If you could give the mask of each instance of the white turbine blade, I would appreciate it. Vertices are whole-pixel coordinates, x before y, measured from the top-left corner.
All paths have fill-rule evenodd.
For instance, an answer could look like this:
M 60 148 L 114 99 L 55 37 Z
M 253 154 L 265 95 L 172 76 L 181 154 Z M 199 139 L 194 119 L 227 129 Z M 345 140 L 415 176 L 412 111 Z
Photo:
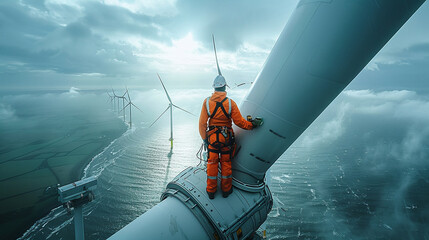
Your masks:
M 134 104 L 135 103 L 130 102 L 129 104 L 133 105 L 133 106 L 139 110 L 140 112 L 144 113 L 141 109 Z
M 194 116 L 197 116 L 192 113 L 174 104 L 172 104 L 173 106 L 185 112 Z
M 110 99 L 110 103 L 112 101 L 112 97 L 109 93 L 109 92 L 106 91 L 106 92 L 108 95 Z M 109 99 L 106 101 L 109 102 Z
M 164 89 L 168 99 L 171 104 L 172 104 L 172 101 L 165 87 L 165 86 L 162 81 L 158 73 L 157 72 L 158 77 L 161 82 L 162 85 Z
M 160 116 L 148 127 L 150 127 L 156 123 L 162 116 L 170 107 L 169 105 Z
M 214 49 L 216 61 L 218 73 L 220 75 L 222 75 L 220 69 L 218 62 L 217 53 L 215 43 L 214 35 L 212 33 L 212 37 Z
M 124 108 L 120 110 L 119 113 L 123 111 L 126 107 L 127 107 L 132 103 L 129 103 L 123 107 Z
M 229 89 L 234 89 L 247 84 L 248 83 L 243 82 L 245 83 L 236 84 L 235 82 L 235 87 Z
M 128 88 L 126 86 L 126 92 L 128 97 L 128 101 L 131 102 L 131 100 L 129 94 Z

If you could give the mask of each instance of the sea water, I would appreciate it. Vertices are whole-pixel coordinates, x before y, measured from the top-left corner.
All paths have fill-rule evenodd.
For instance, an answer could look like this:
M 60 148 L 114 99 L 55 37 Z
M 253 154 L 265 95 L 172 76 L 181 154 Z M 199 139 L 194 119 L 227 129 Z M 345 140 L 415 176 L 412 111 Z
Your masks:
M 94 92 L 79 93 L 74 88 L 73 91 L 36 91 L 24 93 L 20 92 L 16 93 L 4 92 L 0 96 L 0 230 L 4 239 L 10 239 L 20 235 L 37 220 L 44 216 L 55 206 L 59 205 L 57 198 L 57 185 L 64 185 L 80 179 L 84 168 L 88 164 L 92 157 L 100 152 L 111 142 L 122 134 L 127 128 L 123 121 L 106 110 L 106 101 L 104 97 L 100 99 L 101 94 Z
M 375 92 L 367 91 L 349 91 L 341 94 L 298 140 L 280 157 L 270 170 L 270 187 L 274 200 L 274 206 L 266 222 L 268 239 L 429 239 L 429 163 L 427 159 L 429 152 L 429 129 L 426 124 L 429 119 L 429 103 L 425 97 L 407 91 Z M 170 151 L 170 130 L 167 116 L 153 127 L 148 129 L 149 122 L 144 121 L 137 123 L 93 158 L 84 171 L 84 176 L 98 176 L 96 199 L 84 208 L 86 239 L 105 239 L 158 203 L 167 183 L 185 168 L 199 163 L 195 155 L 201 144 L 197 129 L 196 119 L 174 110 L 177 117 L 174 126 L 174 149 Z M 74 239 L 74 230 L 72 216 L 59 206 L 37 222 L 23 235 L 21 239 Z M 201 104 L 194 103 L 199 106 L 192 110 L 196 113 Z

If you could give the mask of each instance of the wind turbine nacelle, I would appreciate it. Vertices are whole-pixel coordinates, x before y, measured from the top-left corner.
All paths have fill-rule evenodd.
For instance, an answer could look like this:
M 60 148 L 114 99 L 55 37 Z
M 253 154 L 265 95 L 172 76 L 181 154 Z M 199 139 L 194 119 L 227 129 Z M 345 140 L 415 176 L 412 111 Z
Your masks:
M 156 206 L 113 235 L 110 239 L 137 239 L 142 236 L 148 239 L 245 239 L 253 235 L 266 219 L 268 214 L 271 210 L 273 203 L 272 195 L 266 185 L 257 192 L 249 192 L 235 188 L 233 193 L 226 198 L 218 191 L 213 200 L 209 199 L 206 190 L 206 182 L 207 176 L 205 170 L 197 167 L 189 167 L 177 176 L 167 186 L 166 190 L 161 197 L 161 203 Z M 180 217 L 180 220 L 175 218 L 174 216 Z

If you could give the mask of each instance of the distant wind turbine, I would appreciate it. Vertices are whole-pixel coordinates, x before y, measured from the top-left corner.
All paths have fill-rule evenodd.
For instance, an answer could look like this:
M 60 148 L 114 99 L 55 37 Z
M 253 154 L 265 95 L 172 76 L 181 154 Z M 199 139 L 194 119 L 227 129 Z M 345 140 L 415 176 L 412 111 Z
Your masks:
M 113 96 L 115 100 L 116 101 L 117 98 L 117 109 L 118 115 L 119 113 L 119 97 L 121 96 L 116 95 L 115 91 L 113 89 L 112 87 Z M 115 104 L 116 106 L 115 102 L 116 103 L 115 101 L 114 106 Z
M 131 110 L 132 106 L 133 106 L 141 112 L 143 113 L 143 111 L 132 102 L 130 97 L 128 89 L 126 87 L 126 92 L 124 93 L 124 97 L 126 93 L 127 97 L 128 97 L 128 104 L 124 106 L 122 110 L 120 110 L 125 112 L 126 107 L 130 106 L 129 107 L 130 117 L 129 125 L 130 123 L 130 129 L 132 126 L 132 112 Z M 125 122 L 125 118 L 124 116 L 124 120 Z
M 118 96 L 117 99 L 118 97 L 118 102 L 120 98 L 121 100 L 122 98 L 122 109 L 126 108 L 125 107 L 125 101 L 129 101 L 125 98 L 125 96 L 128 92 L 128 88 L 122 96 Z M 125 122 L 125 111 L 123 111 L 123 119 Z M 119 108 L 119 103 L 118 106 Z M 118 114 L 120 113 L 119 111 Z
M 172 113 L 173 107 L 179 108 L 178 109 L 183 111 L 194 116 L 196 116 L 195 115 L 188 111 L 174 104 L 173 103 L 162 81 L 158 73 L 157 75 L 162 85 L 168 99 L 170 103 L 169 104 L 169 105 L 164 111 L 150 126 L 150 127 L 156 123 L 162 116 L 165 112 L 170 109 L 170 128 L 171 132 L 170 139 L 169 139 L 171 143 L 171 150 L 173 147 L 173 115 Z
M 105 92 L 108 94 L 109 98 L 108 103 L 110 100 L 110 102 L 114 107 L 113 99 L 114 101 L 114 96 L 110 95 L 111 94 L 107 91 Z

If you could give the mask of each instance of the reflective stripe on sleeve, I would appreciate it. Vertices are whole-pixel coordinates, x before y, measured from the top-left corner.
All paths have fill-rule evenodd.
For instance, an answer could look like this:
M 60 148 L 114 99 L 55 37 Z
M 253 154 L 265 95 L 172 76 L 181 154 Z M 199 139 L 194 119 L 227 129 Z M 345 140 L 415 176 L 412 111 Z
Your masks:
M 207 176 L 208 179 L 216 180 L 218 178 L 215 176 Z
M 206 105 L 208 116 L 209 117 L 211 117 L 209 106 L 209 103 L 210 97 L 207 97 L 206 101 Z
M 228 115 L 231 116 L 231 100 L 232 99 L 228 98 L 229 104 L 229 108 Z
M 222 176 L 222 179 L 225 179 L 232 178 L 232 175 L 227 175 L 229 176 Z

